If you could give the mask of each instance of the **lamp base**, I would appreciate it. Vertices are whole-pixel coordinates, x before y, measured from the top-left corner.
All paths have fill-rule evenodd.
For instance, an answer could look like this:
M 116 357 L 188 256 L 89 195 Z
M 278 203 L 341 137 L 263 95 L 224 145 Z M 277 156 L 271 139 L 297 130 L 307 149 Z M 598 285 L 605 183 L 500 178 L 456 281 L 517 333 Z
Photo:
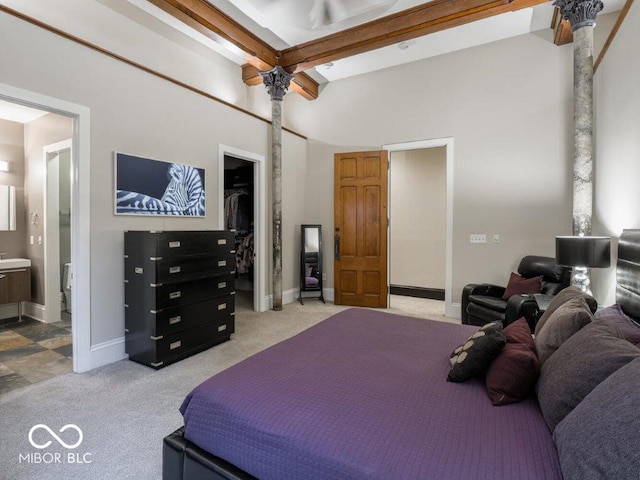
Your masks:
M 573 275 L 571 281 L 571 285 L 579 289 L 584 293 L 592 296 L 592 292 L 590 288 L 590 280 L 588 272 L 588 268 L 584 267 L 574 267 Z

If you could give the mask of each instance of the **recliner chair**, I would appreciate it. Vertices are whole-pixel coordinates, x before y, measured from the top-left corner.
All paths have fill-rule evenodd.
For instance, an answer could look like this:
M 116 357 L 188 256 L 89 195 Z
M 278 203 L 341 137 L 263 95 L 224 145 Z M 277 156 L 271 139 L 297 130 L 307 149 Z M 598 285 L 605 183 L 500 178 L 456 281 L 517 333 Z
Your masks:
M 462 323 L 480 326 L 493 321 L 501 321 L 506 326 L 522 317 L 525 317 L 532 332 L 543 310 L 539 307 L 539 303 L 548 305 L 551 298 L 570 284 L 571 271 L 569 267 L 557 265 L 554 257 L 532 256 L 525 256 L 521 261 L 518 267 L 518 273 L 525 278 L 532 278 L 539 275 L 543 276 L 540 293 L 535 295 L 515 295 L 506 300 L 501 299 L 507 288 L 492 284 L 468 284 L 463 288 L 461 304 Z

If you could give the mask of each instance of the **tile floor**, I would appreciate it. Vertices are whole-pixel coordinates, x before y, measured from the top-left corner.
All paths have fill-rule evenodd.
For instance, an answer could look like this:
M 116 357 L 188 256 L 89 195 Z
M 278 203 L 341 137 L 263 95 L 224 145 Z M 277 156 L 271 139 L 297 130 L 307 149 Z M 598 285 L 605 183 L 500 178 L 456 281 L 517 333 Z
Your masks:
M 18 322 L 16 318 L 0 321 L 0 394 L 72 371 L 72 345 L 71 322 L 70 317 L 64 318 L 61 322 L 46 324 L 24 316 L 22 322 Z

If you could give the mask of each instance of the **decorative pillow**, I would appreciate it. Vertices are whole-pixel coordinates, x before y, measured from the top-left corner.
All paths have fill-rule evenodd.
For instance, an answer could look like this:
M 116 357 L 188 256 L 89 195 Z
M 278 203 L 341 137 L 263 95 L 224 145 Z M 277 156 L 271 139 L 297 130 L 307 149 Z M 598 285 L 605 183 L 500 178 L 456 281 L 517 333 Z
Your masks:
M 526 319 L 522 318 L 504 328 L 507 343 L 504 348 L 491 364 L 486 374 L 486 385 L 488 393 L 493 405 L 503 405 L 520 401 L 530 395 L 533 391 L 539 376 L 540 367 L 535 350 L 535 345 Z
M 447 378 L 448 381 L 457 382 L 463 382 L 471 378 L 480 376 L 485 373 L 491 362 L 500 352 L 504 348 L 506 341 L 501 322 L 492 322 L 485 325 L 468 338 L 466 342 L 455 349 L 452 354 L 450 359 L 452 366 Z
M 604 323 L 612 324 L 618 327 L 624 335 L 627 340 L 636 345 L 640 345 L 640 325 L 624 313 L 618 304 L 613 305 L 597 311 L 594 317 L 594 321 Z
M 541 289 L 541 284 L 543 276 L 538 276 L 527 279 L 517 274 L 512 272 L 508 283 L 502 298 L 504 300 L 508 300 L 511 296 L 521 294 L 532 294 L 539 293 Z
M 585 299 L 592 313 L 595 313 L 597 308 L 597 302 L 592 296 L 585 293 L 576 287 L 571 286 L 560 291 L 553 299 L 538 321 L 535 328 L 535 335 L 537 335 L 549 318 L 553 312 L 565 303 L 570 300 L 577 297 Z
M 307 263 L 305 263 L 305 276 L 310 278 L 313 270 L 313 266 Z
M 570 337 L 583 327 L 592 321 L 593 316 L 585 299 L 580 297 L 576 297 L 568 301 L 555 310 L 549 318 L 543 327 L 535 337 L 535 344 L 541 368 L 548 358 Z
M 552 431 L 592 390 L 619 368 L 640 357 L 640 349 L 623 338 L 621 333 L 615 326 L 599 323 L 591 323 L 583 328 L 566 341 L 542 366 L 539 380 L 536 388 L 539 404 L 546 422 Z
M 553 437 L 557 447 L 564 480 L 603 479 L 608 480 L 637 479 L 640 462 L 640 451 L 637 440 L 640 429 L 640 416 L 637 409 L 640 404 L 640 359 L 636 359 L 613 373 L 590 393 L 556 427 Z

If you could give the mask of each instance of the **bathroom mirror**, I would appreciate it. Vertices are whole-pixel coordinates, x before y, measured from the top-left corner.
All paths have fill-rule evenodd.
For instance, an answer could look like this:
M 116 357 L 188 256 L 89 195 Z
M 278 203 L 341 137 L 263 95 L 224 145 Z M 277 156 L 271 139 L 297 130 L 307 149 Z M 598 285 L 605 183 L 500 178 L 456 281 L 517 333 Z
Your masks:
M 322 236 L 321 225 L 301 225 L 301 242 L 300 265 L 300 292 L 299 301 L 303 305 L 303 292 L 319 292 L 318 298 L 324 302 L 323 293 L 323 273 L 322 250 Z
M 16 195 L 14 186 L 4 185 L 0 185 L 0 231 L 16 231 Z

